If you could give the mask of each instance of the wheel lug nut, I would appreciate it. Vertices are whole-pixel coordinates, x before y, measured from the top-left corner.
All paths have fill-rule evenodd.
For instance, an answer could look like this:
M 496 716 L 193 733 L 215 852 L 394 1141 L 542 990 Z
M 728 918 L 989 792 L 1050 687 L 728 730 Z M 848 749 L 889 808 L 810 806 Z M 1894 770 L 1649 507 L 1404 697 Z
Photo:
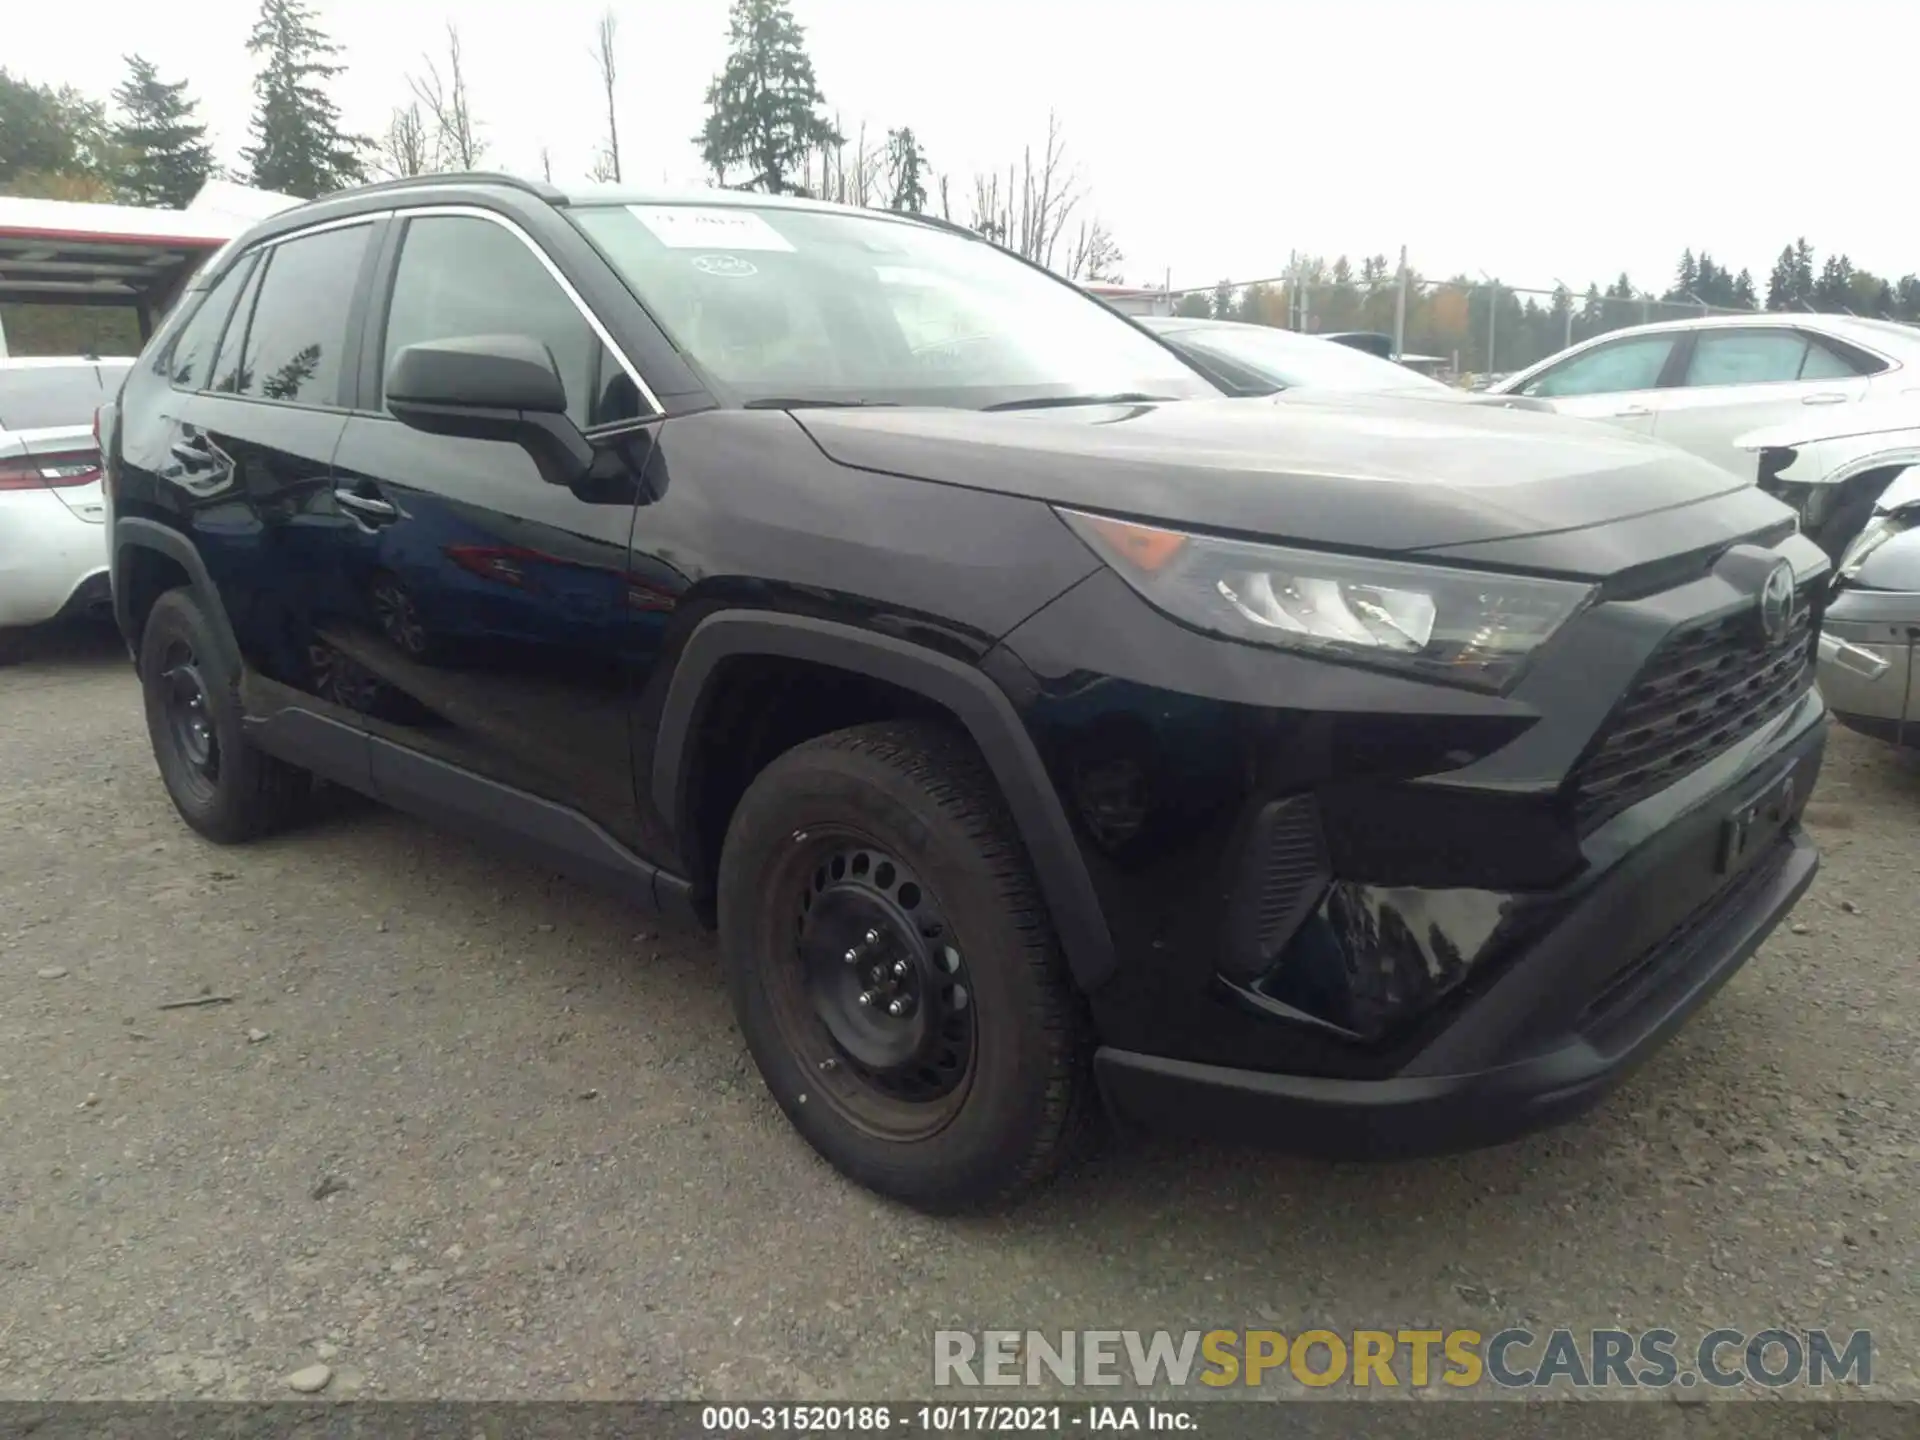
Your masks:
M 903 977 L 908 974 L 910 967 L 908 961 L 904 959 L 900 959 L 895 961 L 892 967 L 892 973 L 896 976 Z
M 865 945 L 872 946 L 877 945 L 880 941 L 881 937 L 877 931 L 873 929 L 868 929 L 865 933 L 863 938 Z
M 887 1008 L 890 1015 L 896 1017 L 902 1016 L 907 1012 L 908 1004 L 904 998 L 896 998 L 890 1002 Z
M 859 958 L 859 951 L 855 948 L 850 948 L 845 951 L 843 958 L 844 963 L 851 965 L 857 963 Z
M 876 1002 L 877 996 L 873 991 L 862 991 L 858 997 L 858 1002 L 860 1005 L 870 1007 Z

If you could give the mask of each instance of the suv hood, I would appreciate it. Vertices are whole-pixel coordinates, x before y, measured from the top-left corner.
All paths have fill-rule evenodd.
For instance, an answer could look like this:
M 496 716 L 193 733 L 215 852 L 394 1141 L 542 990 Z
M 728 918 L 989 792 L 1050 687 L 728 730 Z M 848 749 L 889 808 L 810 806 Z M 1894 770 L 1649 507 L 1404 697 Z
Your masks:
M 922 409 L 799 410 L 793 415 L 831 460 L 851 467 L 1181 525 L 1374 551 L 1404 551 L 1473 544 L 1608 524 L 1748 488 L 1727 470 L 1652 440 L 1582 420 L 1484 405 L 1442 405 L 1390 396 L 1297 391 L 1279 397 L 1104 405 L 1011 412 Z

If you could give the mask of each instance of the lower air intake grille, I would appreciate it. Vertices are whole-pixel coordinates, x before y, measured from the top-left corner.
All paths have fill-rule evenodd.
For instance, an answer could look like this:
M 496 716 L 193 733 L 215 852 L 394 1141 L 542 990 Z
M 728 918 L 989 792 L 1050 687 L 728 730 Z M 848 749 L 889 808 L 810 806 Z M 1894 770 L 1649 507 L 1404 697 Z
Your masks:
M 1582 824 L 1592 825 L 1668 785 L 1784 712 L 1812 683 L 1811 640 L 1818 597 L 1814 584 L 1800 590 L 1789 635 L 1775 646 L 1765 646 L 1756 635 L 1753 614 L 1745 612 L 1675 631 L 1658 649 L 1573 774 L 1571 791 Z
M 1330 874 L 1317 806 L 1311 796 L 1297 796 L 1265 806 L 1254 820 L 1243 856 L 1230 913 L 1232 940 L 1230 951 L 1238 967 L 1255 976 L 1269 968 L 1323 896 Z

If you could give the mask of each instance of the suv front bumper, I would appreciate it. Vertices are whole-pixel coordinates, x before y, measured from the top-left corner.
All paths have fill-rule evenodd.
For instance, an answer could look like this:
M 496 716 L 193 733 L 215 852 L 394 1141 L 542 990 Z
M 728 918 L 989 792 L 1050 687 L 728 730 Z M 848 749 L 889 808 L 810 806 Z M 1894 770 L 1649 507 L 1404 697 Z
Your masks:
M 1391 1075 L 1365 1079 L 1300 1076 L 1217 1066 L 1107 1047 L 1096 1053 L 1096 1073 L 1109 1110 L 1125 1122 L 1231 1140 L 1251 1140 L 1333 1157 L 1380 1158 L 1436 1153 L 1498 1143 L 1585 1112 L 1681 1026 L 1754 953 L 1812 883 L 1819 856 L 1800 828 L 1800 816 L 1823 759 L 1828 725 L 1823 713 L 1794 738 L 1647 839 L 1495 976 L 1462 999 L 1450 1022 Z M 1736 835 L 1742 843 L 1726 874 L 1703 886 L 1705 901 L 1638 954 L 1621 955 L 1623 925 L 1652 891 L 1720 870 Z

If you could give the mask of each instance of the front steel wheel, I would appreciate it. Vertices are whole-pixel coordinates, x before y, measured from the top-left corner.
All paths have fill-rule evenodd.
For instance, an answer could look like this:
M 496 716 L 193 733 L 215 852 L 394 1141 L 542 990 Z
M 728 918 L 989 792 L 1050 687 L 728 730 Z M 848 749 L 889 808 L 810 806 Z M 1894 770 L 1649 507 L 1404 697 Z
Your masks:
M 1003 1204 L 1051 1174 L 1083 1133 L 1091 1102 L 1088 1021 L 1068 977 L 1017 833 L 989 773 L 967 738 L 935 723 L 898 722 L 858 727 L 805 743 L 778 758 L 756 777 L 732 817 L 719 867 L 718 902 L 723 955 L 741 1030 L 774 1097 L 802 1135 L 834 1166 L 876 1191 L 933 1212 Z

